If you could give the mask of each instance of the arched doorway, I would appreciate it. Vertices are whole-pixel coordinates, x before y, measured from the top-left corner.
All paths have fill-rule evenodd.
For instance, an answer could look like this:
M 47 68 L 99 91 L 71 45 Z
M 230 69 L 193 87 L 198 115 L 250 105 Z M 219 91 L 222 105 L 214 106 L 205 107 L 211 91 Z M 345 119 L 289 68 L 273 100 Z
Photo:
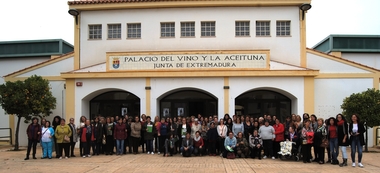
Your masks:
M 124 116 L 125 114 L 132 115 L 140 115 L 140 98 L 139 98 L 135 95 L 129 92 L 123 91 L 109 91 L 111 92 L 106 92 L 99 95 L 90 100 L 90 118 L 93 119 L 94 117 L 98 115 L 107 116 Z
M 197 116 L 199 113 L 203 116 L 217 115 L 218 107 L 218 99 L 212 95 L 208 93 L 197 90 L 187 89 L 185 90 L 175 91 L 168 94 L 163 97 L 159 102 L 160 113 L 160 117 L 174 117 L 178 116 L 180 117 Z
M 291 111 L 292 103 L 291 99 L 280 93 L 274 91 L 266 90 L 254 90 L 242 94 L 238 96 L 235 100 L 235 115 L 249 115 L 255 117 L 259 117 L 265 115 L 274 115 L 283 122 L 285 119 L 285 117 L 291 115 Z

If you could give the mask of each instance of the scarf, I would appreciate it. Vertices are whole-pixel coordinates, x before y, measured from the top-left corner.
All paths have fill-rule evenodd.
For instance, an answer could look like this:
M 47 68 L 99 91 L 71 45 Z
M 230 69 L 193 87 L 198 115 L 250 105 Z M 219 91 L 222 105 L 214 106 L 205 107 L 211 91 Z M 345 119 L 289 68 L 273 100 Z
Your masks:
M 342 121 L 338 121 L 337 125 L 340 126 L 342 126 L 344 124 L 344 120 L 340 120 Z
M 200 139 L 200 136 L 196 137 L 194 139 L 197 143 Z

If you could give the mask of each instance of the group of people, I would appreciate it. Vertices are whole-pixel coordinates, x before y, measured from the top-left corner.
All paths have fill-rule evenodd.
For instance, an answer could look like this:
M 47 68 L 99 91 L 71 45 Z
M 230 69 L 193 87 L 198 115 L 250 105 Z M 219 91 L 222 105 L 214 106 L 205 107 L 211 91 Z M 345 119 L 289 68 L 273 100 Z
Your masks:
M 33 148 L 33 159 L 36 159 L 36 145 L 40 141 L 43 151 L 42 158 L 52 158 L 52 152 L 55 147 L 57 159 L 76 157 L 74 153 L 75 145 L 79 142 L 80 157 L 89 157 L 100 154 L 111 155 L 122 155 L 128 153 L 138 154 L 140 145 L 143 153 L 152 154 L 161 154 L 165 157 L 172 156 L 178 153 L 185 157 L 206 155 L 213 156 L 219 155 L 226 158 L 256 158 L 261 159 L 270 158 L 275 159 L 279 157 L 280 147 L 281 142 L 286 141 L 295 142 L 294 146 L 302 157 L 304 164 L 313 161 L 325 164 L 325 149 L 328 153 L 328 162 L 342 166 L 347 166 L 347 158 L 346 147 L 351 144 L 351 152 L 352 166 L 356 166 L 355 161 L 355 153 L 358 152 L 358 166 L 363 167 L 362 161 L 362 147 L 364 143 L 364 127 L 357 115 L 351 115 L 351 121 L 347 122 L 342 114 L 330 118 L 325 121 L 321 118 L 305 113 L 302 120 L 300 115 L 288 116 L 283 123 L 274 116 L 267 115 L 257 118 L 246 116 L 232 116 L 232 118 L 227 114 L 220 120 L 217 115 L 206 117 L 200 115 L 188 117 L 160 118 L 156 116 L 152 122 L 150 116 L 143 115 L 131 117 L 127 115 L 123 116 L 107 117 L 97 116 L 92 121 L 83 116 L 81 117 L 78 126 L 72 117 L 69 123 L 59 116 L 54 117 L 52 125 L 43 118 L 40 125 L 37 118 L 33 118 L 27 129 L 28 141 L 28 148 L 25 160 L 29 159 L 32 146 Z M 343 161 L 340 165 L 337 159 L 339 153 L 338 146 L 341 150 L 343 155 Z M 314 160 L 312 160 L 311 148 L 314 147 Z

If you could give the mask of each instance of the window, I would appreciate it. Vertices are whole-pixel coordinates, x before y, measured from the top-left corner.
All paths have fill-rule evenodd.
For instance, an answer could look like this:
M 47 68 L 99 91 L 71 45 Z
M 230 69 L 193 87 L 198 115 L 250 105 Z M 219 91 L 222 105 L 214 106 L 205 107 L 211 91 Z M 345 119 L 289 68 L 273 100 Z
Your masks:
M 161 23 L 161 37 L 175 37 L 175 24 L 174 22 L 172 23 Z
M 270 36 L 270 21 L 256 21 L 256 36 Z
M 134 24 L 127 24 L 127 38 L 141 38 L 141 23 L 136 23 Z
M 250 22 L 248 21 L 236 21 L 235 24 L 235 36 L 250 36 Z
M 277 21 L 276 24 L 276 30 L 277 36 L 290 36 L 290 21 Z
M 181 22 L 181 37 L 194 37 L 195 35 L 195 22 Z
M 201 36 L 215 36 L 215 22 L 201 22 Z
M 89 25 L 89 39 L 102 39 L 102 25 Z
M 121 24 L 108 24 L 108 39 L 120 39 L 121 37 Z

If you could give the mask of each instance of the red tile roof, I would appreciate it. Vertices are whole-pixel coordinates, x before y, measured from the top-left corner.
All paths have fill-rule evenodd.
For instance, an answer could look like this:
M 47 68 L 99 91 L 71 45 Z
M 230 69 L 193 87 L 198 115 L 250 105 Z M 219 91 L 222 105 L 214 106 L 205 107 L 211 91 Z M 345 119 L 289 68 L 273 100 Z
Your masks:
M 73 56 L 74 54 L 73 50 L 72 52 L 69 52 L 58 57 L 50 59 L 46 61 L 39 63 L 36 64 L 29 67 L 27 67 L 25 68 L 14 72 L 6 75 L 2 77 L 8 77 L 12 75 L 16 74 L 29 69 L 43 65 L 52 61 L 56 61 L 57 59 L 61 59 L 68 56 L 72 54 Z
M 167 0 L 77 0 L 73 1 L 68 1 L 68 5 L 76 5 L 93 4 L 98 4 L 115 3 L 123 3 L 127 2 L 131 3 L 144 2 L 150 2 L 169 1 Z M 178 0 L 173 0 L 176 1 L 180 1 Z

